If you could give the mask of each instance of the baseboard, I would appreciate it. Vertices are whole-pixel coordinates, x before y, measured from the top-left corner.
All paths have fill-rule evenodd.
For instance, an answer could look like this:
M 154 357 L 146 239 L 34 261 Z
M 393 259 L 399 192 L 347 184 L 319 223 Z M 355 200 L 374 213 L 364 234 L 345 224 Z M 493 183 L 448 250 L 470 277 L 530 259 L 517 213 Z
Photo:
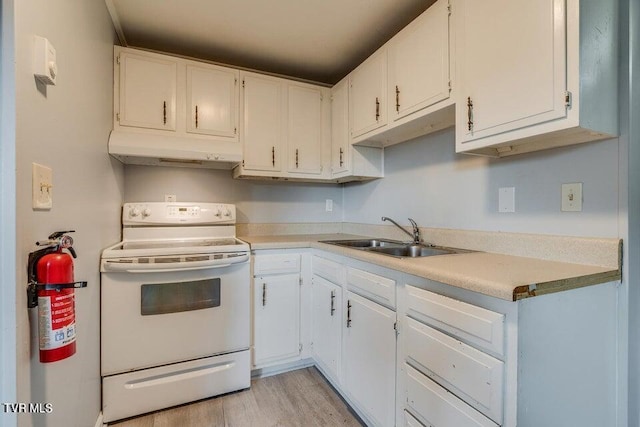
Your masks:
M 251 378 L 262 378 L 300 369 L 310 367 L 315 365 L 314 359 L 308 358 L 292 362 L 276 365 L 255 369 L 251 371 Z
M 95 425 L 95 427 L 104 427 L 108 426 L 103 422 L 103 416 L 102 412 L 103 411 L 99 412 Z

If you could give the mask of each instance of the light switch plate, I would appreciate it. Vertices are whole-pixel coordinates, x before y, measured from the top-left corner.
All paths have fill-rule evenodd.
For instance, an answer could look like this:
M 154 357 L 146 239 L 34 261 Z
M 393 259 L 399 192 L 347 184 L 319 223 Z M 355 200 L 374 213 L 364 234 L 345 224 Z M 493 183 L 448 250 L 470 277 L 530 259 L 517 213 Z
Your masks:
M 48 210 L 52 208 L 52 169 L 46 166 L 34 163 L 32 165 L 32 208 L 39 210 Z
M 498 209 L 500 213 L 511 213 L 515 212 L 515 187 L 504 187 L 499 189 L 499 204 Z
M 333 200 L 331 199 L 326 199 L 325 207 L 325 211 L 328 212 L 332 212 L 333 210 Z
M 582 183 L 567 183 L 561 185 L 561 210 L 564 212 L 578 212 L 582 211 Z

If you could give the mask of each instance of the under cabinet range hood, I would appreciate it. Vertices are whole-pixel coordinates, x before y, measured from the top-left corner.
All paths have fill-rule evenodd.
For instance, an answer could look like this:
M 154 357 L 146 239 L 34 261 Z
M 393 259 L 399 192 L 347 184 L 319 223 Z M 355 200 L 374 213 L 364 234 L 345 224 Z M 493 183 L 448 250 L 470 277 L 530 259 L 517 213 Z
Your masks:
M 167 136 L 155 134 L 130 131 L 114 130 L 110 134 L 108 150 L 109 154 L 126 164 L 186 167 L 197 167 L 215 169 L 231 169 L 242 161 L 242 145 L 237 142 L 212 141 L 207 139 L 202 139 L 173 135 Z

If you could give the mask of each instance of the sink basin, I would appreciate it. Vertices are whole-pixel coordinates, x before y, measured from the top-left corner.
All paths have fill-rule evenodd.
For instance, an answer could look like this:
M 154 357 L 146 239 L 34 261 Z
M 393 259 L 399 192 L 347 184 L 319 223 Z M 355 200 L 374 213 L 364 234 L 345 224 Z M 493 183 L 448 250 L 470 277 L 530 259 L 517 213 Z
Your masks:
M 406 244 L 396 241 L 380 239 L 359 239 L 357 240 L 344 240 L 322 241 L 325 243 L 354 248 L 364 249 L 369 248 L 381 248 L 402 247 Z
M 439 248 L 421 245 L 405 245 L 401 247 L 388 247 L 372 248 L 371 251 L 373 252 L 400 257 L 423 257 L 456 253 L 456 251 L 451 249 Z
M 405 257 L 415 258 L 459 253 L 468 252 L 462 249 L 439 247 L 418 244 L 404 243 L 397 241 L 381 239 L 355 239 L 353 240 L 341 240 L 323 241 L 322 243 L 330 244 L 391 256 L 404 258 Z

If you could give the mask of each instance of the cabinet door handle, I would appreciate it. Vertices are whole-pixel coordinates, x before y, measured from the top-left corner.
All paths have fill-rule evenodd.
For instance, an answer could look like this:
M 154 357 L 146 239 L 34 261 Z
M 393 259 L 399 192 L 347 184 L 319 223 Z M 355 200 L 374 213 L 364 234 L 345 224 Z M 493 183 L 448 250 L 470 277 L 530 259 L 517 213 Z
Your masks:
M 378 121 L 380 116 L 380 104 L 379 99 L 377 96 L 375 99 L 376 106 L 375 113 L 375 117 L 376 121 Z
M 272 166 L 275 167 L 275 146 L 272 146 Z
M 335 308 L 335 304 L 334 306 L 335 300 L 335 290 L 333 290 L 331 291 L 330 304 L 330 315 L 333 316 L 334 316 Z
M 262 306 L 265 306 L 266 304 L 266 287 L 266 283 L 263 283 L 262 292 Z
M 197 130 L 198 127 L 198 107 L 196 104 L 195 109 L 195 126 Z
M 468 131 L 472 131 L 473 127 L 473 104 L 472 100 L 469 96 L 468 99 L 467 103 L 468 113 Z
M 163 124 L 166 125 L 167 121 L 167 114 L 166 101 L 164 101 L 163 104 Z
M 400 91 L 398 86 L 396 85 L 395 89 L 396 93 L 396 110 L 399 114 L 400 102 L 399 98 L 400 94 Z
M 351 326 L 351 304 L 350 300 L 348 300 L 347 307 L 347 320 L 346 324 L 347 328 L 350 328 Z
M 295 165 L 297 169 L 299 166 L 299 149 L 296 149 L 295 152 Z
M 339 151 L 339 166 L 342 167 L 344 162 L 343 161 L 343 148 L 340 148 Z

